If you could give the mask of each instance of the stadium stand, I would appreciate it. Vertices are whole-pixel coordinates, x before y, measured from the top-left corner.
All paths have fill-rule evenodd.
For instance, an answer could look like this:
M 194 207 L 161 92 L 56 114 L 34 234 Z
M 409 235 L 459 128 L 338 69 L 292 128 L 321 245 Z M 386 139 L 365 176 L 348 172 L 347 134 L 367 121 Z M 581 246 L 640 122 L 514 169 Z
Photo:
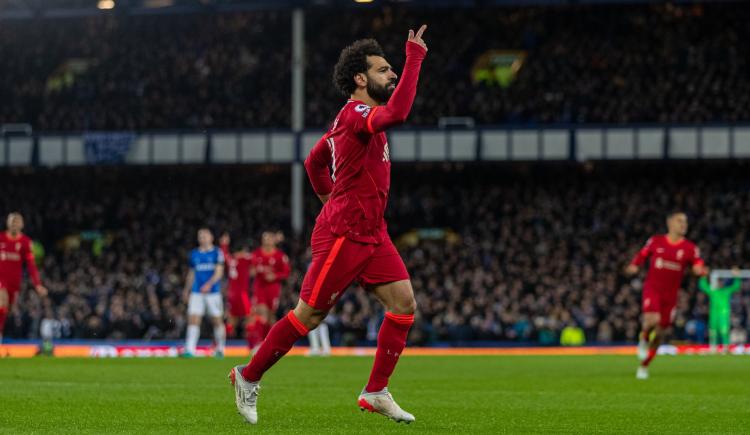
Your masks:
M 512 341 L 522 343 L 557 344 L 565 326 L 581 327 L 589 344 L 635 341 L 640 310 L 640 279 L 624 279 L 620 270 L 651 234 L 662 232 L 665 212 L 672 207 L 686 208 L 692 221 L 689 236 L 698 242 L 709 265 L 728 267 L 750 261 L 750 243 L 747 236 L 750 196 L 746 163 L 633 162 L 629 163 L 600 163 L 395 165 L 388 218 L 390 229 L 411 274 L 418 301 L 418 317 L 410 339 L 415 344 Z M 207 224 L 217 232 L 229 231 L 238 238 L 255 238 L 267 227 L 288 231 L 288 167 L 272 166 L 183 167 L 155 168 L 139 167 L 2 170 L 0 182 L 17 186 L 11 194 L 0 198 L 0 210 L 16 205 L 27 217 L 28 233 L 45 246 L 46 255 L 41 267 L 54 302 L 44 307 L 33 292 L 24 292 L 6 327 L 6 337 L 33 338 L 44 315 L 60 319 L 64 338 L 178 338 L 184 331 L 184 306 L 179 296 L 186 267 L 186 255 L 198 226 Z M 334 341 L 345 345 L 373 341 L 382 314 L 378 305 L 362 290 L 349 291 L 329 318 Z M 320 204 L 308 190 L 304 235 L 288 238 L 283 248 L 290 253 L 294 271 L 284 288 L 280 314 L 293 306 L 308 259 L 307 240 Z M 707 300 L 695 288 L 695 280 L 690 278 L 678 305 L 675 333 L 678 339 L 704 343 L 706 336 Z M 747 332 L 750 295 L 735 299 L 733 323 L 737 332 Z
M 354 16 L 348 10 L 310 9 L 307 14 L 306 126 L 321 127 L 331 122 L 343 99 L 331 86 L 332 66 L 344 44 L 359 37 L 377 37 L 397 71 L 403 63 L 402 30 L 423 19 L 435 29 L 451 29 L 450 33 L 434 31 L 416 104 L 409 121 L 413 125 L 436 125 L 439 117 L 467 116 L 482 124 L 615 123 L 652 122 L 733 122 L 750 120 L 750 93 L 747 38 L 750 7 L 743 3 L 673 5 L 668 3 L 651 5 L 446 9 L 390 7 L 360 11 Z M 9 60 L 0 71 L 0 81 L 16 85 L 1 89 L 0 121 L 25 122 L 40 130 L 243 128 L 290 127 L 290 55 L 291 13 L 284 9 L 236 13 L 157 15 L 104 15 L 80 18 L 48 19 L 53 25 L 28 26 L 26 20 L 6 20 L 0 28 L 0 55 Z M 527 57 L 511 87 L 473 83 L 471 69 L 478 56 L 489 50 L 523 50 Z

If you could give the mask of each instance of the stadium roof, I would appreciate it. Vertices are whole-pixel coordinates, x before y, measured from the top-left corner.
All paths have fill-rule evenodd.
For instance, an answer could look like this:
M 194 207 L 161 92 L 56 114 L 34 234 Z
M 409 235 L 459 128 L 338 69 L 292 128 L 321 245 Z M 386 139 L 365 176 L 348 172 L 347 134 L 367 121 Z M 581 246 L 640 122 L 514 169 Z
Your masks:
M 0 0 L 0 19 L 10 19 L 17 18 L 86 16 L 106 13 L 145 14 L 160 14 L 223 11 L 263 9 L 279 9 L 301 7 L 377 7 L 389 4 L 396 4 L 412 6 L 441 7 L 514 6 L 553 5 L 662 3 L 662 0 Z M 673 3 L 708 3 L 691 0 L 678 0 Z

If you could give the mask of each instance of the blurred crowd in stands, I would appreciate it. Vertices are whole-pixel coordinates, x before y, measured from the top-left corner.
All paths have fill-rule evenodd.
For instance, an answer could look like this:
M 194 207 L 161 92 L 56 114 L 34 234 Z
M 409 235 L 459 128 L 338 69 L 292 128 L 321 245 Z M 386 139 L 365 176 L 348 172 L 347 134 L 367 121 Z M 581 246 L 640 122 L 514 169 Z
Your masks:
M 750 262 L 750 187 L 747 163 L 628 163 L 488 164 L 394 165 L 391 195 L 387 216 L 390 232 L 411 274 L 419 308 L 409 340 L 416 345 L 498 341 L 552 345 L 579 331 L 587 343 L 635 342 L 639 327 L 641 275 L 634 279 L 624 278 L 622 269 L 650 235 L 663 232 L 666 211 L 683 207 L 692 222 L 688 237 L 698 243 L 709 266 L 716 268 L 747 267 Z M 45 317 L 59 320 L 61 338 L 177 339 L 185 333 L 185 305 L 180 295 L 187 267 L 187 253 L 195 244 L 195 231 L 205 224 L 218 233 L 229 231 L 235 240 L 252 239 L 256 246 L 261 230 L 278 229 L 288 234 L 282 248 L 290 254 L 294 271 L 285 284 L 279 315 L 294 306 L 309 257 L 308 236 L 320 204 L 308 188 L 304 234 L 295 237 L 289 227 L 290 168 L 275 166 L 134 167 L 1 170 L 0 183 L 14 187 L 0 198 L 0 210 L 20 210 L 26 218 L 27 233 L 45 248 L 40 268 L 51 297 L 41 301 L 33 291 L 24 291 L 5 328 L 6 338 L 38 337 L 39 322 Z M 374 342 L 383 313 L 379 304 L 364 290 L 352 287 L 328 318 L 334 343 L 351 345 Z M 673 337 L 682 341 L 705 342 L 708 300 L 697 290 L 695 277 L 686 277 L 677 310 Z M 750 322 L 750 290 L 746 287 L 733 298 L 732 334 L 735 341 L 746 341 Z
M 363 9 L 308 8 L 306 15 L 306 100 L 306 126 L 319 127 L 329 124 L 345 99 L 337 95 L 331 83 L 332 70 L 341 49 L 356 38 L 375 37 L 381 42 L 391 63 L 400 72 L 407 29 L 425 22 L 430 26 L 425 37 L 431 51 L 424 64 L 419 93 L 409 121 L 412 125 L 435 125 L 441 117 L 466 116 L 481 124 L 597 123 L 658 122 L 734 122 L 750 120 L 750 48 L 744 43 L 749 37 L 750 6 L 742 3 L 692 4 L 671 4 L 503 8 L 425 9 L 393 6 Z M 4 60 L 0 72 L 1 123 L 28 122 L 37 130 L 124 130 L 198 128 L 289 128 L 291 107 L 291 13 L 287 9 L 233 13 L 130 16 L 125 14 L 39 20 L 5 20 L 0 27 L 0 55 Z M 515 79 L 508 86 L 473 82 L 472 66 L 488 50 L 519 50 L 526 54 Z

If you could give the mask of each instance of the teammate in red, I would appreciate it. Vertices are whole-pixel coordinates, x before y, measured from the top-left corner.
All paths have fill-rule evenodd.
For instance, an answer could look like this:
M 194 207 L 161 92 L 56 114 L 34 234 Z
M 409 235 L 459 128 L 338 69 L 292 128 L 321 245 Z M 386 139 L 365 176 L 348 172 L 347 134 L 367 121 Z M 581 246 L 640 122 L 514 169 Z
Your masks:
M 416 33 L 410 29 L 406 47 L 406 60 L 401 80 L 396 87 L 397 76 L 375 39 L 358 40 L 342 51 L 334 71 L 334 81 L 338 89 L 349 98 L 328 131 L 314 147 L 304 163 L 313 188 L 324 204 L 314 227 L 311 241 L 312 262 L 305 276 L 296 308 L 273 326 L 268 336 L 247 366 L 237 366 L 229 373 L 235 388 L 237 410 L 250 423 L 257 423 L 257 401 L 260 379 L 267 370 L 289 351 L 297 340 L 319 325 L 351 282 L 357 281 L 378 298 L 387 309 L 378 337 L 376 356 L 369 381 L 357 400 L 360 408 L 383 414 L 396 421 L 414 422 L 414 416 L 402 410 L 393 399 L 387 388 L 388 381 L 404 348 L 416 305 L 408 273 L 387 232 L 384 214 L 390 186 L 390 160 L 388 146 L 384 130 L 405 122 L 415 98 L 419 73 L 428 48 L 421 37 L 427 26 L 422 26 Z
M 2 340 L 2 336 L 7 315 L 14 303 L 21 287 L 23 262 L 26 262 L 27 271 L 34 286 L 39 295 L 43 297 L 47 295 L 47 289 L 42 285 L 33 254 L 30 238 L 23 234 L 24 220 L 20 213 L 9 213 L 7 220 L 7 231 L 0 233 L 0 344 Z
M 688 228 L 688 220 L 686 214 L 678 211 L 670 213 L 667 218 L 668 234 L 656 235 L 649 238 L 645 245 L 635 256 L 625 270 L 627 275 L 635 275 L 646 259 L 650 257 L 649 269 L 644 283 L 642 299 L 643 320 L 639 343 L 638 354 L 641 361 L 637 374 L 638 379 L 648 379 L 648 366 L 655 356 L 659 346 L 664 340 L 665 331 L 672 324 L 678 293 L 686 270 L 690 266 L 694 275 L 700 276 L 708 273 L 697 246 L 685 238 Z
M 255 315 L 255 320 L 248 328 L 248 343 L 251 349 L 260 345 L 267 335 L 275 319 L 275 314 L 278 307 L 282 282 L 290 275 L 289 258 L 276 245 L 283 240 L 283 234 L 266 231 L 261 235 L 261 246 L 251 253 L 251 274 L 254 278 L 253 285 L 253 303 Z
M 227 331 L 229 336 L 233 336 L 239 330 L 240 322 L 244 323 L 245 327 L 249 327 L 251 323 L 251 304 L 249 295 L 251 262 L 252 257 L 248 246 L 242 245 L 239 252 L 232 253 L 230 250 L 230 235 L 225 233 L 220 237 L 220 248 L 224 256 L 227 269 L 228 284 L 227 299 L 229 305 Z

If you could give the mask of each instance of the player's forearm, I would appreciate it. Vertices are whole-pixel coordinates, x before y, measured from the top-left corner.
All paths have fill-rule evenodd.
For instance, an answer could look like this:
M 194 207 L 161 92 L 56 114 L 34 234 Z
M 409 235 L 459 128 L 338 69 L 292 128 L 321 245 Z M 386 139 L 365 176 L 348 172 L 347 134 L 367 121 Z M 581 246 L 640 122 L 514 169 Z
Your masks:
M 194 282 L 194 272 L 191 271 L 187 276 L 185 281 L 184 290 L 183 288 L 184 293 L 189 293 L 192 289 Z
M 217 266 L 212 277 L 208 280 L 207 285 L 212 286 L 220 281 L 223 276 L 224 270 L 225 269 L 221 266 Z
M 644 262 L 646 258 L 644 255 L 643 257 L 640 253 L 633 257 L 629 264 L 635 266 L 640 267 Z
M 403 123 L 408 116 L 412 107 L 416 94 L 418 80 L 422 62 L 426 55 L 426 50 L 414 42 L 406 42 L 406 61 L 401 79 L 385 107 L 374 107 L 371 115 L 370 126 L 370 132 L 382 131 L 391 126 Z
M 710 285 L 708 279 L 704 276 L 705 277 L 701 277 L 698 281 L 698 286 L 700 290 L 706 293 L 710 293 Z
M 37 287 L 41 285 L 40 273 L 39 272 L 33 259 L 31 259 L 27 264 L 27 269 L 31 280 L 34 286 Z

